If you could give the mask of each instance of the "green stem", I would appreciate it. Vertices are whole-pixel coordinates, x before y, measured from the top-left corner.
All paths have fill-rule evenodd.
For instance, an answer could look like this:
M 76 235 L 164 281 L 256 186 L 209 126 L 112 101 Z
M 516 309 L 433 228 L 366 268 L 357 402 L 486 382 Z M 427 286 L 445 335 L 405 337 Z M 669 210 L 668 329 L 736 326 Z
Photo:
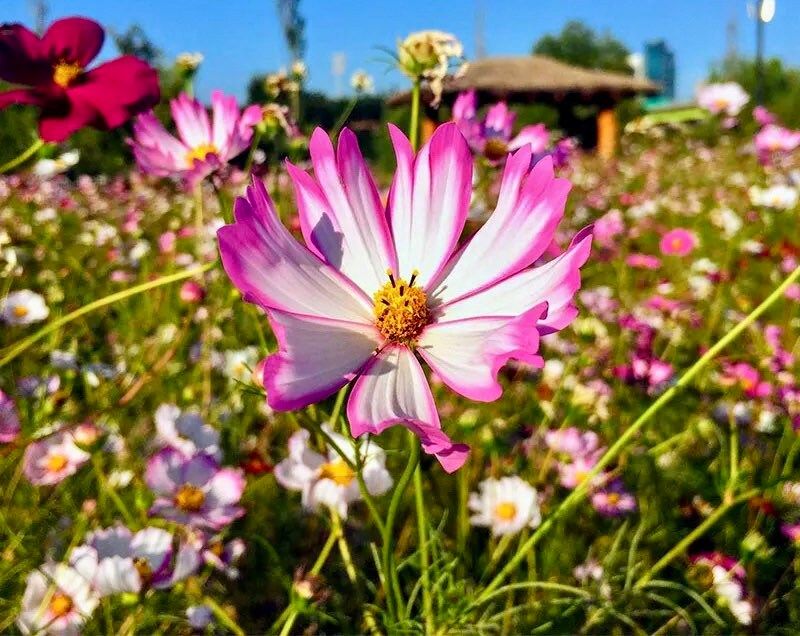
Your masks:
M 409 455 L 408 462 L 394 490 L 390 503 L 384 527 L 382 546 L 382 559 L 386 582 L 386 594 L 387 606 L 390 610 L 390 614 L 398 616 L 402 606 L 402 592 L 398 588 L 397 583 L 398 579 L 392 551 L 392 540 L 393 530 L 399 507 L 400 502 L 415 471 L 419 462 L 420 446 L 418 439 L 409 430 Z M 392 607 L 395 602 L 397 604 L 396 609 Z
M 204 230 L 204 202 L 203 198 L 202 181 L 194 187 L 194 203 L 195 221 L 196 241 L 199 247 L 202 241 Z
M 638 579 L 634 587 L 636 589 L 641 589 L 658 573 L 684 552 L 693 542 L 704 534 L 732 508 L 738 504 L 750 499 L 759 493 L 758 489 L 752 489 L 735 498 L 724 502 L 697 527 L 679 542 Z
M 208 607 L 209 607 L 219 622 L 232 632 L 236 636 L 245 636 L 246 633 L 234 620 L 215 600 L 208 596 L 205 596 L 201 602 Z
M 349 547 L 345 537 L 341 521 L 337 512 L 331 508 L 330 510 L 332 527 L 337 536 L 337 542 L 340 553 L 345 566 L 346 572 L 351 583 L 355 583 L 357 579 L 356 573 Z
M 419 122 L 420 100 L 420 83 L 418 79 L 415 79 L 412 85 L 411 104 L 409 131 L 409 138 L 412 148 L 416 151 L 418 143 Z
M 358 97 L 354 96 L 349 102 L 332 129 L 329 134 L 330 138 L 334 138 L 345 124 L 352 113 L 358 101 Z
M 604 454 L 579 486 L 573 490 L 537 529 L 514 556 L 495 577 L 472 604 L 470 608 L 479 604 L 500 586 L 548 531 L 554 526 L 555 522 L 585 500 L 594 477 L 619 456 L 642 427 L 646 424 L 684 388 L 688 386 L 700 372 L 704 370 L 713 359 L 756 321 L 765 312 L 784 295 L 787 288 L 800 278 L 800 267 L 798 267 L 757 307 L 717 342 L 687 370 L 675 384 L 657 398 L 628 428 Z
M 430 559 L 428 547 L 427 525 L 421 469 L 418 463 L 413 475 L 419 544 L 423 606 L 426 633 L 432 634 L 435 630 L 433 615 L 433 604 L 431 594 L 429 577 Z M 419 444 L 416 440 L 411 442 Z
M 101 298 L 85 305 L 76 310 L 49 323 L 31 335 L 10 346 L 4 350 L 0 362 L 0 368 L 9 363 L 35 343 L 69 323 L 95 310 L 147 291 L 204 273 L 215 266 L 217 262 L 212 262 L 177 273 L 160 277 L 156 279 Z
M 37 137 L 37 138 L 28 148 L 15 158 L 0 166 L 0 175 L 8 172 L 22 164 L 34 155 L 45 143 L 42 139 Z
M 255 156 L 259 144 L 263 135 L 260 130 L 256 129 L 253 138 L 247 158 L 244 168 L 245 175 L 249 175 Z
M 329 423 L 333 430 L 338 430 L 338 423 L 345 399 L 348 392 L 349 385 L 347 383 L 337 394 L 333 409 L 332 410 Z
M 106 495 L 111 499 L 118 510 L 124 518 L 129 527 L 135 527 L 137 524 L 133 516 L 117 492 L 109 485 L 102 468 L 99 457 L 96 453 L 92 455 L 92 464 L 101 492 Z

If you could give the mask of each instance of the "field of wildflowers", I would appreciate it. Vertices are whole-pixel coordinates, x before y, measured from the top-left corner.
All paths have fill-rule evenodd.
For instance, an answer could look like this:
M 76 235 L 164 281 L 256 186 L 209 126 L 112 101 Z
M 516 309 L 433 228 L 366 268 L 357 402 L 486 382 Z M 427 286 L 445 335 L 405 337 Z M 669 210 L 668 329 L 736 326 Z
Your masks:
M 198 633 L 621 633 L 796 633 L 800 625 L 800 475 L 800 385 L 797 380 L 800 237 L 797 230 L 800 132 L 790 131 L 734 84 L 711 84 L 697 98 L 712 116 L 698 127 L 633 127 L 624 134 L 618 159 L 604 162 L 539 124 L 517 128 L 512 110 L 503 101 L 481 111 L 472 92 L 458 96 L 449 121 L 421 143 L 418 118 L 420 84 L 436 89 L 461 60 L 460 44 L 445 32 L 417 32 L 399 45 L 396 63 L 412 84 L 409 126 L 380 130 L 393 145 L 397 164 L 390 174 L 369 167 L 350 129 L 305 131 L 285 104 L 239 106 L 232 97 L 214 92 L 210 109 L 184 92 L 159 117 L 151 111 L 160 99 L 155 71 L 129 55 L 91 69 L 104 34 L 90 19 L 56 21 L 41 38 L 18 24 L 0 30 L 0 78 L 16 86 L 0 94 L 0 107 L 16 104 L 39 108 L 39 133 L 30 150 L 0 169 L 0 633 L 107 634 Z M 86 126 L 107 130 L 130 122 L 130 169 L 121 175 L 88 177 L 70 152 L 39 157 L 38 151 Z M 276 92 L 291 92 L 305 70 L 299 65 L 271 80 Z M 267 162 L 257 144 L 267 139 L 287 151 Z M 372 83 L 362 72 L 353 83 L 363 91 Z

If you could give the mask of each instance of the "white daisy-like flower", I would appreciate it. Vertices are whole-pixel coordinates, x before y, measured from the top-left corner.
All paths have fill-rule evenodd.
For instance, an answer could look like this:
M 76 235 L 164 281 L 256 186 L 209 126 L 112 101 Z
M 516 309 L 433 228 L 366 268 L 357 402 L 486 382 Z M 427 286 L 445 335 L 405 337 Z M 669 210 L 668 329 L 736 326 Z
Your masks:
M 7 323 L 13 325 L 25 325 L 44 320 L 49 314 L 49 309 L 46 304 L 44 298 L 40 295 L 27 289 L 16 291 L 11 293 L 0 301 L 0 318 Z
M 357 70 L 351 75 L 350 83 L 353 89 L 358 93 L 373 93 L 375 87 L 373 77 L 363 70 Z
M 46 563 L 41 568 L 29 573 L 17 625 L 23 634 L 41 634 L 76 635 L 81 633 L 81 627 L 94 611 L 98 604 L 98 598 L 87 580 L 73 568 L 61 563 Z
M 532 486 L 518 476 L 512 476 L 499 479 L 490 478 L 483 481 L 478 485 L 479 492 L 471 494 L 468 503 L 470 510 L 474 513 L 470 520 L 473 525 L 490 527 L 493 535 L 498 536 L 516 533 L 526 527 L 536 528 L 541 522 L 541 513 L 539 508 L 537 492 Z
M 346 518 L 349 504 L 362 498 L 355 472 L 333 449 L 328 449 L 325 455 L 316 452 L 309 445 L 310 433 L 304 429 L 293 434 L 289 440 L 289 456 L 274 467 L 274 474 L 277 481 L 287 489 L 301 491 L 303 507 L 315 510 L 324 505 L 336 511 L 342 518 Z M 371 495 L 382 495 L 394 484 L 392 478 L 385 466 L 385 452 L 373 442 L 369 441 L 361 447 L 363 462 L 362 474 L 368 491 Z M 324 429 L 347 458 L 355 461 L 355 449 L 349 440 L 333 431 L 325 425 Z
M 80 150 L 72 150 L 62 154 L 56 158 L 51 158 L 41 159 L 35 163 L 32 169 L 33 174 L 43 179 L 47 179 L 64 172 L 77 164 L 80 158 Z
M 249 346 L 239 350 L 230 350 L 224 352 L 224 374 L 231 380 L 249 384 L 251 381 L 252 372 L 255 368 L 259 360 L 259 355 L 258 348 L 254 346 Z

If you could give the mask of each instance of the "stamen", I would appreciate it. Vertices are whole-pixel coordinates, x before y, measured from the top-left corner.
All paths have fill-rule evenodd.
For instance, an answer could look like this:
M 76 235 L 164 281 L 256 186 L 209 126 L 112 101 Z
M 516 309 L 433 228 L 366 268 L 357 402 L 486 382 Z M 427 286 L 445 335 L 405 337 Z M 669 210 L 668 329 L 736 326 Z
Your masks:
M 415 270 L 412 271 L 412 274 L 409 281 L 409 287 L 413 287 L 416 279 L 418 277 L 419 271 L 415 269 Z
M 399 288 L 399 295 L 402 296 L 404 295 L 405 287 L 404 285 L 400 285 Z
M 387 270 L 387 274 L 389 278 L 392 287 L 396 287 L 396 283 L 393 274 L 391 270 Z
M 430 321 L 430 314 L 427 304 L 427 298 L 425 293 L 421 288 L 412 286 L 418 272 L 413 273 L 410 284 L 401 278 L 396 278 L 391 270 L 387 270 L 388 282 L 374 294 L 374 314 L 376 318 L 376 326 L 387 342 L 413 346 L 416 340 Z

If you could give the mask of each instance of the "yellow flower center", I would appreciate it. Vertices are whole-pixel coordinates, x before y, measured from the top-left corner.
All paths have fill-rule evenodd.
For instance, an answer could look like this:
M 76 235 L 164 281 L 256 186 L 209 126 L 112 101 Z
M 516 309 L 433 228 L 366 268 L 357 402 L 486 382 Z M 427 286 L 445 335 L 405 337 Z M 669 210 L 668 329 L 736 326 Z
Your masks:
M 508 152 L 508 146 L 506 142 L 498 138 L 491 138 L 486 141 L 484 148 L 484 155 L 491 160 L 498 160 L 504 158 Z
M 607 494 L 607 502 L 611 505 L 617 505 L 620 501 L 621 498 L 619 493 L 612 492 Z
M 673 250 L 678 250 L 682 248 L 683 243 L 681 239 L 676 237 L 671 240 L 671 246 Z
M 80 65 L 72 62 L 60 61 L 53 67 L 53 82 L 65 89 L 82 73 L 83 69 Z
M 714 102 L 715 105 L 717 109 L 721 111 L 722 110 L 726 109 L 728 105 L 728 100 L 725 98 L 717 98 Z
M 68 464 L 68 460 L 66 456 L 62 454 L 52 454 L 47 458 L 45 466 L 48 472 L 52 472 L 54 473 L 59 472 L 65 468 Z
M 412 345 L 424 328 L 430 321 L 430 314 L 427 304 L 427 298 L 425 293 L 420 287 L 415 287 L 414 283 L 418 273 L 414 271 L 409 282 L 401 278 L 396 280 L 391 271 L 387 271 L 390 281 L 374 294 L 374 312 L 376 319 L 376 326 L 388 342 L 408 345 Z
M 202 490 L 196 486 L 191 484 L 183 484 L 178 490 L 173 501 L 177 507 L 186 512 L 196 512 L 200 510 L 205 500 L 205 496 Z
M 346 486 L 350 484 L 355 477 L 355 473 L 343 460 L 339 459 L 335 461 L 323 464 L 320 468 L 320 479 L 330 479 L 340 486 Z
M 13 315 L 17 318 L 23 318 L 29 314 L 29 309 L 25 306 L 21 305 L 17 305 L 12 308 Z
M 71 611 L 73 607 L 73 602 L 71 598 L 62 592 L 55 592 L 52 597 L 48 606 L 49 611 L 52 616 L 56 618 L 63 617 Z
M 218 150 L 215 144 L 201 144 L 191 149 L 186 155 L 186 162 L 189 168 L 194 167 L 195 160 L 204 161 L 208 154 L 218 154 Z
M 148 584 L 152 578 L 153 573 L 149 563 L 144 557 L 135 557 L 133 561 L 134 566 L 138 573 L 143 584 Z
M 504 521 L 510 521 L 515 518 L 517 511 L 517 506 L 511 502 L 502 502 L 497 505 L 494 510 L 495 517 L 499 520 Z

